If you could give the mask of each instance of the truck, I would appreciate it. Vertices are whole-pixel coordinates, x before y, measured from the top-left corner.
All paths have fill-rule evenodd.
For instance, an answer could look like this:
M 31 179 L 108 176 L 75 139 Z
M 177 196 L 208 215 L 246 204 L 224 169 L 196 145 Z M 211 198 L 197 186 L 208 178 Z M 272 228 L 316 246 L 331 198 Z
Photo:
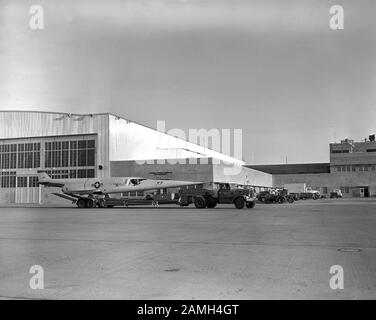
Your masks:
M 256 197 L 253 188 L 247 187 L 231 186 L 230 183 L 214 183 L 209 187 L 206 186 L 198 189 L 181 189 L 179 192 L 179 197 L 178 204 L 181 206 L 188 206 L 192 203 L 194 203 L 195 207 L 200 209 L 207 208 L 215 208 L 219 204 L 234 204 L 235 208 L 242 209 L 245 207 L 252 208 L 256 205 Z
M 289 193 L 305 193 L 307 188 L 305 183 L 287 183 L 289 184 L 284 184 L 283 188 L 288 190 Z
M 288 193 L 287 189 L 271 189 L 273 190 L 264 191 L 260 191 L 262 192 L 258 193 L 257 198 L 260 202 L 265 203 L 285 203 L 286 201 L 290 203 L 293 203 L 295 199 L 293 195 L 289 194 Z
M 300 199 L 313 199 L 315 200 L 320 198 L 321 196 L 320 191 L 312 189 L 311 187 L 307 187 L 305 183 L 290 183 L 288 184 L 284 184 L 284 189 L 287 189 L 289 194 L 290 194 L 299 198 Z

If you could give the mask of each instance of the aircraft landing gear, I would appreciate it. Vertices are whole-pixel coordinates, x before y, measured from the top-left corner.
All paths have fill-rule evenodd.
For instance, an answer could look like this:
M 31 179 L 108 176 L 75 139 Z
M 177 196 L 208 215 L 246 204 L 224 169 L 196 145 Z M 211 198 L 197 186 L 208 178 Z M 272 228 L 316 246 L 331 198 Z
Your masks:
M 86 207 L 86 203 L 85 199 L 79 199 L 76 204 L 77 204 L 77 207 L 80 208 L 84 208 Z
M 77 200 L 76 204 L 78 208 L 93 208 L 97 205 L 96 204 L 94 200 L 94 199 L 89 198 L 87 199 L 81 198 Z

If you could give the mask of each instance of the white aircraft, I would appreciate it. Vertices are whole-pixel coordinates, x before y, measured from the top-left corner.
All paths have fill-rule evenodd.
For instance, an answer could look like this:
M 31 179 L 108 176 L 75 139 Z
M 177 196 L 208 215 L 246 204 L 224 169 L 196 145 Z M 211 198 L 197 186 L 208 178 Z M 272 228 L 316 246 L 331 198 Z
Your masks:
M 61 187 L 63 194 L 53 193 L 56 195 L 66 199 L 74 201 L 80 208 L 86 207 L 105 206 L 105 198 L 107 198 L 109 194 L 124 193 L 135 191 L 141 191 L 156 190 L 166 188 L 176 188 L 189 185 L 200 184 L 200 182 L 168 180 L 158 180 L 146 179 L 138 177 L 120 177 L 98 178 L 61 179 L 53 179 L 44 172 L 38 173 L 38 184 L 50 187 Z

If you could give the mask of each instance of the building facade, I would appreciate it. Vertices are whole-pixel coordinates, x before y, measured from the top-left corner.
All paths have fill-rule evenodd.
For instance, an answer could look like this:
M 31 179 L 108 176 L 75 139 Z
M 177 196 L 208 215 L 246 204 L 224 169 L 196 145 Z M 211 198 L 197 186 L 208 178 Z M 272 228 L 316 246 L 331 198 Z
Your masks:
M 62 201 L 50 194 L 57 191 L 52 188 L 43 188 L 38 186 L 37 175 L 38 171 L 45 171 L 53 178 L 100 178 L 114 176 L 138 176 L 142 173 L 161 171 L 156 164 L 169 159 L 202 159 L 197 161 L 188 160 L 187 164 L 174 165 L 166 171 L 173 172 L 172 178 L 187 172 L 184 177 L 188 181 L 202 181 L 207 178 L 219 180 L 215 182 L 226 182 L 230 177 L 221 174 L 226 164 L 240 168 L 233 181 L 247 181 L 252 185 L 261 185 L 267 187 L 272 186 L 272 175 L 265 173 L 255 173 L 255 170 L 243 167 L 245 162 L 224 154 L 178 138 L 112 114 L 76 114 L 22 111 L 0 111 L 0 203 L 57 203 Z M 204 160 L 208 163 L 210 175 L 204 174 Z
M 339 143 L 333 143 L 329 145 L 330 157 L 330 163 L 297 164 L 275 165 L 264 165 L 248 166 L 251 168 L 273 174 L 273 187 L 282 187 L 286 184 L 291 183 L 305 183 L 307 186 L 319 191 L 323 194 L 329 196 L 330 192 L 335 189 L 340 189 L 345 197 L 376 197 L 376 142 L 372 139 L 361 142 L 355 142 L 346 138 Z

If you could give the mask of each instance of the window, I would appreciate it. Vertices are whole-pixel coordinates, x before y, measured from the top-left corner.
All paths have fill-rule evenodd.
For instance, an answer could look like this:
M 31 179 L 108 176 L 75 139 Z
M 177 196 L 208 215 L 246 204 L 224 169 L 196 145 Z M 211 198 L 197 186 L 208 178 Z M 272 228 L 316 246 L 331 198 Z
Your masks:
M 17 145 L 17 151 L 18 149 L 17 156 L 18 160 L 17 161 L 17 168 L 36 168 L 40 167 L 40 143 L 23 143 Z
M 23 188 L 27 187 L 27 177 L 25 176 L 18 176 L 17 179 L 17 187 L 19 188 Z
M 46 160 L 45 164 L 46 168 L 55 168 L 78 167 L 95 167 L 95 140 L 79 140 L 77 141 L 64 141 L 46 142 L 46 155 L 45 153 Z
M 352 171 L 355 172 L 356 171 L 356 167 L 354 166 L 352 166 Z
M 350 150 L 332 150 L 331 153 L 349 153 Z
M 3 188 L 15 188 L 16 186 L 16 172 L 2 172 L 0 177 L 1 179 L 0 187 Z
M 29 187 L 36 187 L 40 186 L 38 184 L 38 177 L 36 176 L 30 176 L 29 179 Z
M 78 170 L 77 171 L 77 178 L 86 178 L 86 169 L 80 169 Z
M 1 145 L 0 152 L 0 169 L 15 169 L 17 165 L 17 145 L 15 144 L 8 144 L 4 145 Z

